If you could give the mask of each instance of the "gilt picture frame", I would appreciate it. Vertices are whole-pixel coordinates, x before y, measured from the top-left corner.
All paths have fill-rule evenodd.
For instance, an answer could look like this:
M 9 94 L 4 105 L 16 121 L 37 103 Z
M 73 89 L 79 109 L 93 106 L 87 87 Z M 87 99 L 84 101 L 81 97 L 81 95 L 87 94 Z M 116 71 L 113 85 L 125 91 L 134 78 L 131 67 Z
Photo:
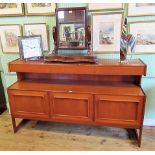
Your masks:
M 19 38 L 17 37 L 22 35 L 22 32 L 21 25 L 0 25 L 0 35 L 1 45 L 3 53 L 19 53 L 18 39 Z
M 89 11 L 93 11 L 108 10 L 123 10 L 124 8 L 124 4 L 122 3 L 88 3 L 88 9 Z
M 155 53 L 155 21 L 141 21 L 139 22 L 129 22 L 128 25 L 128 33 L 132 34 L 135 38 L 136 36 L 136 44 L 134 52 L 136 54 L 151 54 Z
M 150 15 L 148 16 L 155 15 L 155 3 L 128 3 L 127 9 L 128 15 L 129 16 L 145 16 Z
M 24 14 L 24 7 L 23 3 L 0 3 L 0 16 L 23 16 Z
M 25 6 L 25 11 L 26 15 L 30 16 L 33 15 L 40 16 L 44 15 L 48 16 L 53 15 L 55 14 L 56 4 L 54 3 L 26 3 Z
M 41 35 L 42 39 L 43 49 L 45 51 L 49 51 L 49 40 L 48 25 L 45 23 L 31 23 L 27 24 L 24 24 L 23 27 L 23 32 L 25 36 L 40 35 Z
M 120 43 L 121 33 L 123 21 L 123 16 L 124 16 L 122 12 L 112 12 L 110 13 L 93 13 L 92 16 L 92 37 L 92 49 L 94 52 L 95 53 L 116 53 L 120 51 Z

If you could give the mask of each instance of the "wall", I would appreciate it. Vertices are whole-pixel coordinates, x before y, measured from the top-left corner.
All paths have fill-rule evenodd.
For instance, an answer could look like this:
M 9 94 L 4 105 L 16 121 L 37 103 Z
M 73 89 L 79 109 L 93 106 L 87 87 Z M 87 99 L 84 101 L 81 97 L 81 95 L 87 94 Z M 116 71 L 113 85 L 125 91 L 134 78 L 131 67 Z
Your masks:
M 142 86 L 147 96 L 146 110 L 145 113 L 145 124 L 150 125 L 155 125 L 155 96 L 154 98 L 155 90 L 155 68 L 154 70 L 155 62 L 155 54 L 139 54 L 137 55 L 132 55 L 132 58 L 141 58 L 147 65 L 147 76 L 142 78 Z M 49 34 L 50 50 L 54 49 L 53 48 L 53 47 L 52 31 L 51 30 L 54 25 L 55 27 L 55 16 L 23 16 L 21 17 L 0 17 L 0 24 L 19 24 L 21 25 L 27 23 L 45 23 L 50 26 L 49 27 Z M 1 74 L 2 76 L 3 84 L 5 88 L 5 94 L 8 102 L 7 94 L 6 90 L 8 86 L 9 86 L 16 81 L 16 74 L 14 73 L 9 73 L 8 70 L 7 64 L 12 60 L 16 59 L 20 56 L 17 54 L 11 54 L 3 53 L 1 49 L 0 50 L 0 67 L 2 70 Z M 130 17 L 129 16 L 128 21 L 140 21 L 151 20 L 155 20 L 155 16 L 142 16 L 140 17 Z M 66 3 L 64 4 L 61 3 L 56 6 L 58 7 L 87 7 L 87 3 L 76 3 L 68 4 Z M 101 57 L 106 58 L 115 58 L 119 56 L 115 54 L 98 54 L 97 56 L 101 58 Z M 91 14 L 92 13 L 89 13 L 89 18 Z M 73 52 L 78 52 L 76 51 L 70 51 Z M 128 57 L 131 58 L 130 54 Z

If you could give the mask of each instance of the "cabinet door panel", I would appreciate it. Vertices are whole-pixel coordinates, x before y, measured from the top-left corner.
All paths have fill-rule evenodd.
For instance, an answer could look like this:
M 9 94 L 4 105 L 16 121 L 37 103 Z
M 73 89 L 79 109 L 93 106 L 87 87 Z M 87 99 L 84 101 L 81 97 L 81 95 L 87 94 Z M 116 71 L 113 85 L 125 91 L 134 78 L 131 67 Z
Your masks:
M 68 121 L 81 122 L 92 122 L 93 114 L 93 96 L 88 94 L 82 94 L 64 93 L 51 93 L 51 99 L 52 119 Z
M 95 122 L 101 124 L 105 124 L 121 125 L 125 127 L 139 127 L 142 119 L 143 113 L 144 102 L 143 101 L 143 97 L 129 96 L 123 96 L 105 95 L 96 95 L 95 98 Z
M 21 117 L 32 118 L 49 118 L 49 97 L 47 93 L 46 92 L 30 91 L 11 90 L 10 92 L 9 90 L 10 104 L 12 113 L 18 117 L 23 116 Z

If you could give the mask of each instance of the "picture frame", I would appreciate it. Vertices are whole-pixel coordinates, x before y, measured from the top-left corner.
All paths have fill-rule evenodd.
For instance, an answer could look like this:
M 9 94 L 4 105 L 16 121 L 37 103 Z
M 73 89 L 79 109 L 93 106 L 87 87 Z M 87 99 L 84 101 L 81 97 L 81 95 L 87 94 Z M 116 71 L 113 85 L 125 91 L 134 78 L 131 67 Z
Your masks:
M 49 51 L 49 38 L 48 33 L 49 35 L 48 31 L 48 27 L 46 23 L 31 23 L 29 24 L 24 24 L 23 27 L 23 32 L 25 36 L 37 35 L 41 35 L 42 39 L 43 49 L 45 51 Z
M 155 21 L 141 21 L 139 22 L 129 22 L 128 25 L 128 33 L 132 34 L 135 38 L 136 36 L 136 44 L 134 52 L 136 54 L 146 54 L 144 53 L 148 54 L 155 53 Z
M 35 60 L 41 58 L 43 56 L 43 52 L 42 41 L 41 35 L 35 35 L 31 36 L 19 36 L 18 39 L 19 50 L 20 58 L 24 60 Z
M 0 25 L 0 37 L 2 49 L 3 53 L 19 53 L 18 39 L 19 38 L 17 37 L 22 35 L 21 25 Z
M 24 5 L 21 3 L 0 3 L 0 16 L 23 16 L 24 14 Z
M 56 4 L 54 3 L 26 3 L 25 5 L 25 9 L 26 13 L 25 11 L 26 15 L 30 16 L 28 15 L 39 15 L 37 16 L 44 15 L 53 15 L 55 14 Z
M 92 49 L 94 52 L 95 53 L 115 53 L 120 51 L 120 43 L 121 33 L 123 22 L 124 14 L 121 12 L 112 12 L 108 13 L 96 13 L 92 14 L 92 35 Z
M 108 10 L 123 10 L 124 8 L 124 4 L 122 3 L 88 3 L 88 9 L 89 11 L 93 11 Z
M 128 3 L 127 12 L 128 12 L 128 16 L 144 16 L 151 15 L 155 15 L 155 3 Z

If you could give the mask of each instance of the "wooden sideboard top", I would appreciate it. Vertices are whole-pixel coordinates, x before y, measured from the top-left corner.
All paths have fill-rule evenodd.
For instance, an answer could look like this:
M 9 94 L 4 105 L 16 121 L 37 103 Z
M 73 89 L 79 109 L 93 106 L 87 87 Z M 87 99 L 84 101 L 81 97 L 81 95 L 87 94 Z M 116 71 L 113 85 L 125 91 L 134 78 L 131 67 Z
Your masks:
M 145 64 L 139 59 L 133 59 L 124 64 L 120 63 L 119 59 L 98 59 L 98 61 L 96 64 L 82 63 L 44 63 L 44 61 L 43 60 L 35 61 L 26 61 L 18 59 L 9 63 L 9 71 L 12 72 L 16 72 L 43 73 L 47 73 L 74 74 L 82 74 L 101 75 L 146 75 L 146 64 Z

